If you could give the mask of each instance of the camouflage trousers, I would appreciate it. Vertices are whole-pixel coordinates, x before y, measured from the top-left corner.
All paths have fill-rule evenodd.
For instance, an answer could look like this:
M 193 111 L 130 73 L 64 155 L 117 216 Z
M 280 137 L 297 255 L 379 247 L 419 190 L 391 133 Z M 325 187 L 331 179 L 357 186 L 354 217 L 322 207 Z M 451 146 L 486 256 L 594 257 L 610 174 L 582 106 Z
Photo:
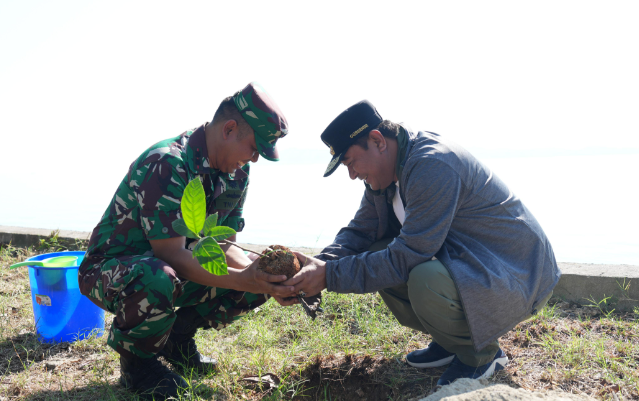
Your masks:
M 193 282 L 180 280 L 175 271 L 165 262 L 155 257 L 143 256 L 124 256 L 103 260 L 90 267 L 91 273 L 97 276 L 92 286 L 81 286 L 81 292 L 102 309 L 115 314 L 106 344 L 125 357 L 131 354 L 144 358 L 152 357 L 164 347 L 176 317 L 176 307 L 194 307 L 208 324 L 208 328 L 220 329 L 225 327 L 246 314 L 251 310 L 267 301 L 268 295 L 205 286 Z

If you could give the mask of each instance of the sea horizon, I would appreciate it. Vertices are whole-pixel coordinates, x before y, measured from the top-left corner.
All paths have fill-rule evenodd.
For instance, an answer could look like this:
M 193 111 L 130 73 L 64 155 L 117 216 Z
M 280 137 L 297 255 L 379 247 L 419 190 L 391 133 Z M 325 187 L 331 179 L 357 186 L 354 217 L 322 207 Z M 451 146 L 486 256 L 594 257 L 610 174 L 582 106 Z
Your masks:
M 635 229 L 639 224 L 639 216 L 633 207 L 639 194 L 638 189 L 627 183 L 628 173 L 639 170 L 639 156 L 621 153 L 604 155 L 579 155 L 512 157 L 487 157 L 479 159 L 507 184 L 512 191 L 536 217 L 553 246 L 556 258 L 560 262 L 639 265 L 639 235 Z M 245 228 L 237 237 L 238 242 L 264 245 L 277 244 L 302 247 L 321 248 L 331 243 L 341 227 L 346 226 L 358 208 L 364 188 L 362 183 L 349 180 L 344 169 L 340 168 L 330 178 L 321 178 L 328 155 L 319 154 L 315 157 L 278 163 L 259 163 L 251 167 L 251 182 L 244 210 Z M 42 182 L 37 186 L 25 187 L 24 180 L 6 184 L 21 186 L 21 196 L 11 198 L 5 197 L 0 212 L 0 224 L 7 226 L 84 231 L 91 232 L 105 210 L 118 183 L 122 177 L 112 172 L 104 180 L 105 184 L 67 191 L 56 191 L 57 182 L 53 180 Z

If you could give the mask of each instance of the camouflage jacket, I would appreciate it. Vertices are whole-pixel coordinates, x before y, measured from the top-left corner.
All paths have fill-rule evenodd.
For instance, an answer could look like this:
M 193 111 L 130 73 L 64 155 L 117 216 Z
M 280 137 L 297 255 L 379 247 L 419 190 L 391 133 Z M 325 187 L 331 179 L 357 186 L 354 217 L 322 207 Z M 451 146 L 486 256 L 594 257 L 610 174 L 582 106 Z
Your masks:
M 196 129 L 184 132 L 180 135 L 157 143 L 146 150 L 132 163 L 127 174 L 120 184 L 100 221 L 93 231 L 89 243 L 86 257 L 80 268 L 80 275 L 84 275 L 102 261 L 121 255 L 142 255 L 151 250 L 150 240 L 171 238 L 181 236 L 172 229 L 172 222 L 181 217 L 180 202 L 185 188 L 189 181 L 199 176 L 202 178 L 206 194 L 207 206 L 207 215 L 218 212 L 218 225 L 228 226 L 239 232 L 245 227 L 242 214 L 249 181 L 249 163 L 232 174 L 223 173 L 211 167 L 206 144 L 204 124 Z

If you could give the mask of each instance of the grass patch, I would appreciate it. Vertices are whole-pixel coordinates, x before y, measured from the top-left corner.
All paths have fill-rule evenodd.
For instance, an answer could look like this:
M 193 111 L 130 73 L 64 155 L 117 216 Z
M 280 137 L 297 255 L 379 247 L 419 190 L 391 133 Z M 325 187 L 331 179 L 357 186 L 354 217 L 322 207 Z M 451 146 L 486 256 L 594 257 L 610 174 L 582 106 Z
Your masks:
M 422 396 L 431 390 L 444 369 L 417 369 L 409 367 L 403 360 L 406 353 L 427 345 L 431 337 L 399 325 L 377 294 L 351 295 L 325 293 L 323 314 L 312 322 L 299 307 L 282 308 L 272 300 L 222 331 L 198 331 L 196 338 L 200 351 L 219 360 L 219 368 L 216 373 L 198 377 L 187 374 L 192 396 L 188 399 L 253 400 L 341 400 L 406 400 Z M 575 393 L 584 393 L 599 399 L 612 399 L 614 393 L 620 400 L 639 400 L 639 325 L 636 314 L 602 313 L 597 309 L 562 303 L 548 306 L 531 319 L 520 324 L 500 340 L 511 361 L 504 372 L 500 372 L 493 381 L 532 390 L 558 389 Z M 104 336 L 74 343 L 40 344 L 35 336 L 27 269 L 10 270 L 6 267 L 41 251 L 3 246 L 0 250 L 0 400 L 134 400 L 138 399 L 119 386 L 119 356 L 105 344 Z M 262 384 L 242 379 L 263 376 L 276 379 Z M 113 318 L 107 313 L 107 328 Z

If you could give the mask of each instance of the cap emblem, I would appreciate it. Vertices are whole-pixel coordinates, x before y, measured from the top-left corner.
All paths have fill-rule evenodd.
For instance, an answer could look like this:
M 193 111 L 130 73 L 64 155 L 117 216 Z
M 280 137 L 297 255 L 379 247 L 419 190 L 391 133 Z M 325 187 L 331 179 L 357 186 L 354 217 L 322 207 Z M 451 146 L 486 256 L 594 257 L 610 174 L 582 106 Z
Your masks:
M 359 134 L 360 133 L 369 126 L 366 124 L 364 125 L 355 131 L 350 135 L 350 138 L 352 138 Z

